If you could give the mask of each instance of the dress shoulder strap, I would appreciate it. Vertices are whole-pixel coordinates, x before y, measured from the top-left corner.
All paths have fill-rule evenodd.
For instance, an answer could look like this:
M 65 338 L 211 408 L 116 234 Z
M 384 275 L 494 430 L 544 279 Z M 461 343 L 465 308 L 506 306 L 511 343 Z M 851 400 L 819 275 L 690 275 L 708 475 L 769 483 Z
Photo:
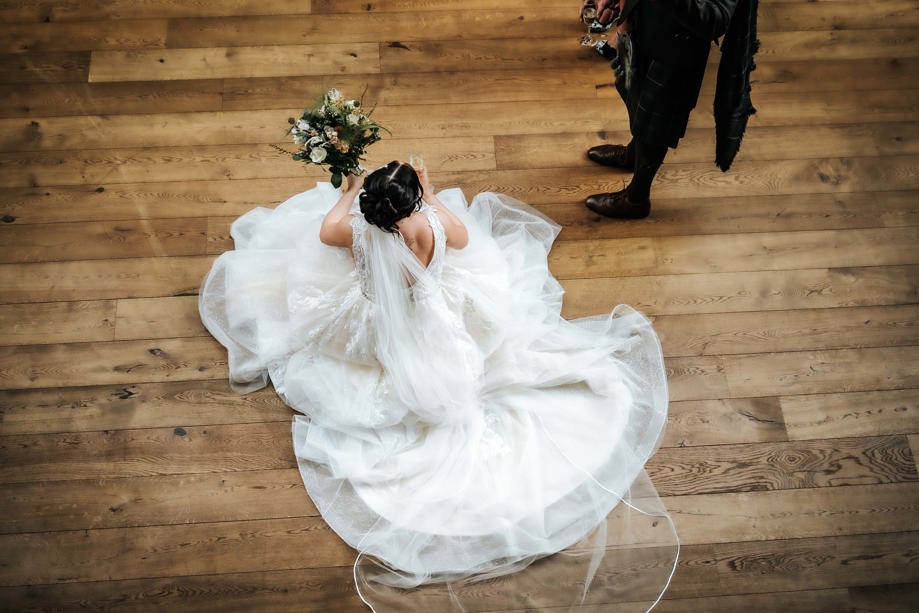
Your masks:
M 434 272 L 438 277 L 442 266 L 442 261 L 446 246 L 446 237 L 444 227 L 437 213 L 437 208 L 426 203 L 422 206 L 422 211 L 426 215 L 434 236 L 434 253 L 431 261 L 428 267 L 429 271 Z
M 360 283 L 362 292 L 367 298 L 372 298 L 373 292 L 370 281 L 366 257 L 366 247 L 365 240 L 368 223 L 361 214 L 358 212 L 353 214 L 351 222 L 352 232 L 352 252 L 355 264 L 355 270 L 358 276 Z

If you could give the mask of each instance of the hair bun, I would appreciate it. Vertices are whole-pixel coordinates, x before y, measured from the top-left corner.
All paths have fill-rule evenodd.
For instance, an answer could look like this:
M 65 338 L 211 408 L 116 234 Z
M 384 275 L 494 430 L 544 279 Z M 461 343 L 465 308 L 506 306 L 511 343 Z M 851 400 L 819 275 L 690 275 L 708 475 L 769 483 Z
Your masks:
M 408 166 L 395 161 L 370 174 L 364 182 L 364 189 L 360 197 L 360 209 L 366 220 L 388 232 L 398 232 L 397 222 L 412 214 L 420 206 L 422 190 L 420 182 L 414 170 Z

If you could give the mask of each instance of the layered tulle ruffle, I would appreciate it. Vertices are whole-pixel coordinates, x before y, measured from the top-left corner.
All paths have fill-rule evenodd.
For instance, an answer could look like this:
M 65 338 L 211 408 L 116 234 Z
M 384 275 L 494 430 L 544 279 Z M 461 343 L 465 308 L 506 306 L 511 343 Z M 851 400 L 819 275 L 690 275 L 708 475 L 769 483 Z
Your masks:
M 237 249 L 219 257 L 201 289 L 201 318 L 228 350 L 232 384 L 245 392 L 271 382 L 288 404 L 301 413 L 293 423 L 294 448 L 307 489 L 329 526 L 360 553 L 354 576 L 365 600 L 373 606 L 401 610 L 474 608 L 477 596 L 469 581 L 489 579 L 507 607 L 566 606 L 616 601 L 645 607 L 659 596 L 675 564 L 675 538 L 668 518 L 642 468 L 657 446 L 666 419 L 667 387 L 659 344 L 649 322 L 634 310 L 622 306 L 605 315 L 566 322 L 560 315 L 562 290 L 547 268 L 547 255 L 559 228 L 528 206 L 495 193 L 478 194 L 468 207 L 459 189 L 439 193 L 440 199 L 465 221 L 471 238 L 465 250 L 446 250 L 436 267 L 438 287 L 410 300 L 414 326 L 404 346 L 379 335 L 382 312 L 369 293 L 365 275 L 348 250 L 320 244 L 318 225 L 340 192 L 321 184 L 272 210 L 257 209 L 238 219 L 232 230 Z

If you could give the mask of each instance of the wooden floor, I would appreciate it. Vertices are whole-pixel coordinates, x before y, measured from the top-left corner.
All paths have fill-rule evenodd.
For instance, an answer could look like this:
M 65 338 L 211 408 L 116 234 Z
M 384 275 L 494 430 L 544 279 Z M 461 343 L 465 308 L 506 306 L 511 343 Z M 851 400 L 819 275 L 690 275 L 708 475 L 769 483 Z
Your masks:
M 919 593 L 919 0 L 762 0 L 754 117 L 733 170 L 724 175 L 713 165 L 712 78 L 708 79 L 685 141 L 669 155 L 654 187 L 652 218 L 632 223 L 600 219 L 581 205 L 584 196 L 622 186 L 628 175 L 594 166 L 583 157 L 587 146 L 626 139 L 626 118 L 605 63 L 578 45 L 577 0 L 145 0 L 0 0 L 0 610 L 361 611 L 351 578 L 352 553 L 326 526 L 303 490 L 290 444 L 290 411 L 268 389 L 241 398 L 228 389 L 225 351 L 201 327 L 196 310 L 197 287 L 216 254 L 233 247 L 227 232 L 232 219 L 256 205 L 272 206 L 324 176 L 279 156 L 269 145 L 285 143 L 286 120 L 332 84 L 377 106 L 375 117 L 394 133 L 371 152 L 371 165 L 423 151 L 437 187 L 503 191 L 533 204 L 565 226 L 550 262 L 566 289 L 565 316 L 603 313 L 622 301 L 651 315 L 663 341 L 671 385 L 671 424 L 649 470 L 676 522 L 683 545 L 679 569 L 659 611 L 913 611 Z

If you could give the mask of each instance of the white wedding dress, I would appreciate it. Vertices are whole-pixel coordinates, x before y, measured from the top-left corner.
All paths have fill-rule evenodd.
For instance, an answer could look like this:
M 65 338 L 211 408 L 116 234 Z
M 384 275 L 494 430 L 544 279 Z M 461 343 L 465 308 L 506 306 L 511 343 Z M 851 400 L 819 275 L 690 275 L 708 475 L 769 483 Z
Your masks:
M 329 184 L 322 183 L 273 209 L 258 208 L 237 219 L 231 230 L 237 248 L 218 257 L 199 294 L 202 321 L 228 351 L 232 386 L 243 393 L 272 383 L 280 396 L 299 413 L 293 424 L 293 444 L 306 488 L 328 525 L 358 552 L 354 577 L 363 599 L 376 610 L 474 610 L 481 596 L 474 581 L 488 579 L 492 596 L 479 604 L 493 608 L 593 605 L 627 601 L 642 610 L 658 599 L 676 564 L 675 533 L 643 469 L 657 445 L 667 415 L 667 388 L 660 345 L 647 319 L 622 305 L 610 314 L 566 322 L 560 315 L 563 290 L 547 269 L 547 254 L 560 228 L 531 208 L 497 193 L 479 193 L 468 207 L 460 189 L 442 191 L 438 198 L 466 223 L 470 241 L 464 250 L 449 249 L 434 208 L 423 205 L 436 241 L 433 259 L 425 268 L 400 238 L 367 223 L 354 207 L 353 250 L 324 246 L 318 239 L 319 224 L 341 193 Z

